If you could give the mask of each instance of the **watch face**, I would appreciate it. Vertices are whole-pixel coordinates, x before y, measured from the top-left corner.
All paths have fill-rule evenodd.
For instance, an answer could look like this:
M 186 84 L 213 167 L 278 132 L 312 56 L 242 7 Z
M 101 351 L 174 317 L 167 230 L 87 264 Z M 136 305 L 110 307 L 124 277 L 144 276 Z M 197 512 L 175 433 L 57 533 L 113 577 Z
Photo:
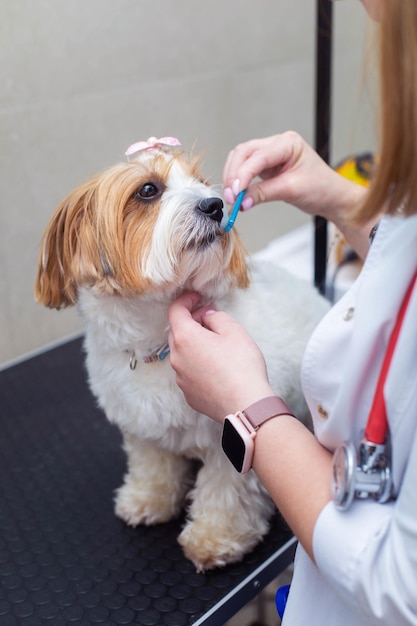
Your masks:
M 244 463 L 246 447 L 242 438 L 228 418 L 226 418 L 224 422 L 222 441 L 222 447 L 227 456 L 238 472 L 242 471 Z

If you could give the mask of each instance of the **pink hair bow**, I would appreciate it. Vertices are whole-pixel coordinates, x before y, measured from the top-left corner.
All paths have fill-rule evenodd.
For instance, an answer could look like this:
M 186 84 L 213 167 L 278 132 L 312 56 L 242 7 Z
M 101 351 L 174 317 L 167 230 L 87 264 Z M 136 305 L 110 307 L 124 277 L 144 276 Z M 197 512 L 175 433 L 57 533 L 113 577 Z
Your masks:
M 144 150 L 157 149 L 161 146 L 168 146 L 172 147 L 181 146 L 180 142 L 177 138 L 173 137 L 164 137 L 160 138 L 152 137 L 145 141 L 137 142 L 133 144 L 126 150 L 125 155 L 128 160 L 134 155 L 138 152 Z

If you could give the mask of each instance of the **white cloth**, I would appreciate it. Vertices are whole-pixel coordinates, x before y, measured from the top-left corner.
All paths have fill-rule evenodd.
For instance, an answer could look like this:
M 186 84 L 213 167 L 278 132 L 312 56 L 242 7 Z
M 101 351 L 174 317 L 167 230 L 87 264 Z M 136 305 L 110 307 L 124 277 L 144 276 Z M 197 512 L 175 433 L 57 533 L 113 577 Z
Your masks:
M 417 625 L 417 289 L 415 289 L 406 315 L 385 386 L 385 396 L 392 446 L 392 470 L 397 499 L 387 504 L 356 500 L 347 512 L 339 512 L 332 502 L 321 512 L 314 531 L 313 544 L 316 567 L 300 545 L 297 551 L 293 581 L 283 621 L 284 626 L 314 626 Z M 316 436 L 321 443 L 332 451 L 341 441 L 352 440 L 357 444 L 363 433 L 387 343 L 401 303 L 417 267 L 417 215 L 410 218 L 386 217 L 382 220 L 363 269 L 353 286 L 325 317 L 313 335 L 305 354 L 302 375 L 303 387 L 313 418 Z

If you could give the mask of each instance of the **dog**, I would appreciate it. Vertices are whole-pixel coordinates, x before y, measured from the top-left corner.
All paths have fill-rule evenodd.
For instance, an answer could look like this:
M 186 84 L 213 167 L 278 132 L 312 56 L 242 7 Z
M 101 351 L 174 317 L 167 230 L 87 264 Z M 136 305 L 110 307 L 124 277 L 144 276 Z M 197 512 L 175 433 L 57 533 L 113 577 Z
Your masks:
M 178 516 L 188 502 L 187 519 L 178 539 L 186 555 L 199 572 L 240 560 L 266 535 L 275 507 L 253 470 L 244 475 L 238 474 L 221 449 L 221 425 L 188 407 L 169 362 L 167 309 L 184 290 L 199 291 L 204 302 L 226 311 L 245 326 L 264 353 L 272 386 L 298 416 L 306 418 L 308 414 L 300 386 L 300 364 L 307 340 L 328 306 L 311 286 L 272 263 L 259 263 L 250 258 L 235 228 L 226 233 L 223 225 L 226 214 L 221 193 L 201 173 L 200 159 L 183 151 L 172 137 L 135 144 L 128 152 L 128 160 L 112 166 L 69 194 L 57 208 L 48 225 L 41 244 L 35 294 L 38 302 L 56 309 L 76 304 L 84 325 L 86 362 L 90 387 L 109 420 L 120 427 L 127 459 L 127 473 L 115 496 L 115 514 L 131 526 L 161 524 Z

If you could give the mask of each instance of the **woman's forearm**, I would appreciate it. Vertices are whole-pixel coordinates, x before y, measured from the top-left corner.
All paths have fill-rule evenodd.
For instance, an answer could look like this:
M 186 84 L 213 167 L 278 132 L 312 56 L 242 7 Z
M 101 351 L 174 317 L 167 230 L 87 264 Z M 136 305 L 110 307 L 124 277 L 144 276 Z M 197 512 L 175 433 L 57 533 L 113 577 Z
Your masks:
M 259 430 L 256 438 L 253 468 L 266 488 L 291 529 L 312 559 L 314 560 L 312 544 L 314 527 L 321 511 L 331 498 L 331 472 L 332 454 L 323 447 L 305 426 L 290 416 L 279 416 L 264 423 Z

